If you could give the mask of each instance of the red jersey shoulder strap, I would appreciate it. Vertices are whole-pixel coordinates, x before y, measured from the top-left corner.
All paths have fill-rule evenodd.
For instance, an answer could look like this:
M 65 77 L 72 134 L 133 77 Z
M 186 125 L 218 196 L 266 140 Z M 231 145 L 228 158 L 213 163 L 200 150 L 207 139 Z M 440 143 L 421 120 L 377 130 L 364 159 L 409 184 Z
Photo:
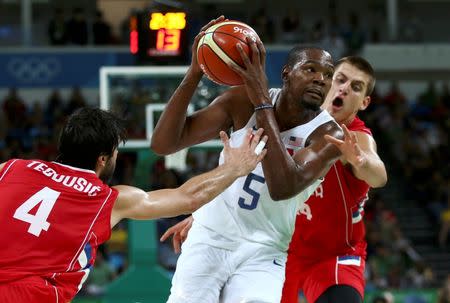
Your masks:
M 352 122 L 348 125 L 347 126 L 349 130 L 354 131 L 358 131 L 366 133 L 372 136 L 372 132 L 358 116 L 356 116 Z
M 2 170 L 0 170 L 0 182 L 1 182 L 8 172 L 14 163 L 20 159 L 11 159 L 6 162 Z

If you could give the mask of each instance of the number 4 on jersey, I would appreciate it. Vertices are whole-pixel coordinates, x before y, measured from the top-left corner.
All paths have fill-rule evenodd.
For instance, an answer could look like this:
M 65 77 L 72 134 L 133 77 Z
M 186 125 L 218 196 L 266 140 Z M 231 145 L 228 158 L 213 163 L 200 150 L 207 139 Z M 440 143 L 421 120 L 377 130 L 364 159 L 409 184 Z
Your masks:
M 46 187 L 36 193 L 28 199 L 21 205 L 17 208 L 14 214 L 14 218 L 31 224 L 28 229 L 28 232 L 38 237 L 42 230 L 48 231 L 50 224 L 47 219 L 54 205 L 60 194 L 60 192 L 54 190 Z M 35 215 L 31 214 L 30 215 L 30 211 L 40 203 Z

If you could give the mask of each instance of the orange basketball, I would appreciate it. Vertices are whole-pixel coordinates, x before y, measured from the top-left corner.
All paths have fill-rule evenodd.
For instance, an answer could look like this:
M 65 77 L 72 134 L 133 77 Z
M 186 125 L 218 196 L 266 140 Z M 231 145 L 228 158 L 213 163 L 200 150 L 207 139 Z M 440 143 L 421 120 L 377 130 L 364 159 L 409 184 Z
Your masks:
M 197 50 L 197 58 L 200 66 L 209 79 L 219 84 L 232 86 L 244 84 L 241 77 L 228 66 L 232 65 L 244 67 L 243 61 L 236 47 L 237 43 L 241 43 L 245 52 L 250 56 L 250 48 L 247 43 L 246 37 L 250 37 L 254 41 L 258 40 L 258 35 L 251 27 L 244 23 L 237 21 L 225 21 L 216 24 L 207 29 L 204 36 L 200 39 Z

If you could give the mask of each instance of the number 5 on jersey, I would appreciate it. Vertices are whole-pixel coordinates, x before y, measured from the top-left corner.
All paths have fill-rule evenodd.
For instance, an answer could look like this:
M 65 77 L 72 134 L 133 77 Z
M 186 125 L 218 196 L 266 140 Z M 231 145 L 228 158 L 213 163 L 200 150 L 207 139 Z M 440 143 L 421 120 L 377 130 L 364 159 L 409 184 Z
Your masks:
M 253 180 L 254 181 L 262 183 L 265 183 L 265 178 L 261 176 L 251 173 L 247 176 L 242 189 L 252 197 L 250 203 L 246 203 L 246 199 L 242 197 L 239 197 L 238 204 L 241 208 L 249 210 L 252 210 L 256 208 L 260 197 L 260 193 L 259 193 L 249 187 Z
M 31 224 L 28 229 L 28 232 L 38 237 L 43 229 L 47 231 L 50 226 L 50 224 L 47 219 L 54 205 L 60 194 L 60 192 L 54 190 L 47 187 L 45 187 L 33 195 L 17 208 L 14 214 L 14 218 Z M 34 215 L 29 212 L 39 204 L 40 203 L 39 207 Z

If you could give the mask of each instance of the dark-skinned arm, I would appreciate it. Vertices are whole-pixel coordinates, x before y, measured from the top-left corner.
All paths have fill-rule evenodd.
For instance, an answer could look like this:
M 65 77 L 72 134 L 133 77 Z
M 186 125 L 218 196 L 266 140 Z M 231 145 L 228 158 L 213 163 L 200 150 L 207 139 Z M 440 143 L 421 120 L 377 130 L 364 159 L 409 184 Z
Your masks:
M 157 153 L 163 155 L 171 154 L 181 149 L 215 138 L 220 130 L 227 130 L 232 123 L 231 116 L 228 110 L 229 104 L 228 99 L 232 97 L 232 93 L 226 93 L 220 96 L 208 107 L 197 112 L 190 116 L 187 116 L 187 108 L 192 98 L 203 75 L 203 73 L 197 61 L 197 48 L 199 40 L 203 36 L 206 29 L 216 23 L 224 20 L 223 16 L 213 20 L 203 27 L 195 39 L 192 48 L 192 59 L 191 64 L 183 80 L 171 97 L 156 126 L 151 138 L 151 149 Z
M 267 145 L 268 154 L 262 163 L 267 186 L 272 200 L 283 200 L 295 196 L 325 174 L 333 163 L 340 157 L 341 153 L 337 147 L 325 140 L 324 135 L 328 134 L 338 138 L 343 138 L 343 132 L 334 121 L 326 123 L 313 132 L 308 139 L 308 146 L 298 152 L 292 157 L 288 154 L 280 136 L 280 131 L 275 117 L 273 107 L 256 111 L 257 126 L 264 129 L 269 138 Z M 239 44 L 237 48 L 245 64 L 245 69 L 237 67 L 232 68 L 243 78 L 249 99 L 255 107 L 265 104 L 271 104 L 268 91 L 267 78 L 264 71 L 266 53 L 263 45 L 259 38 L 255 43 L 251 39 L 247 39 L 251 49 L 251 61 Z
M 334 121 L 326 123 L 315 130 L 308 139 L 309 145 L 295 153 L 293 157 L 289 155 L 281 139 L 279 130 L 274 115 L 273 110 L 261 110 L 257 112 L 257 126 L 265 129 L 265 133 L 268 135 L 269 139 L 266 145 L 268 152 L 262 164 L 267 185 L 272 199 L 277 200 L 284 200 L 296 195 L 305 189 L 316 180 L 324 176 L 334 162 L 341 156 L 341 152 L 332 144 L 327 142 L 324 138 L 325 133 L 334 137 L 342 138 L 342 131 Z

